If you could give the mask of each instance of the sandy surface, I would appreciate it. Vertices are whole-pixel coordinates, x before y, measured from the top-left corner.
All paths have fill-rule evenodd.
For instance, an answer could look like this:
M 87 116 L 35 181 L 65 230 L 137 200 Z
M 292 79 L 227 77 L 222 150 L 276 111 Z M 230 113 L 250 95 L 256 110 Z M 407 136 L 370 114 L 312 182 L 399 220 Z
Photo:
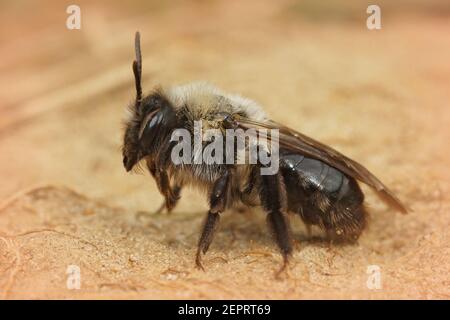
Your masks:
M 449 137 L 450 109 L 450 9 L 446 1 L 416 2 L 406 10 L 386 4 L 382 31 L 367 31 L 365 5 L 318 7 L 312 2 L 254 2 L 214 1 L 207 5 L 182 1 L 173 6 L 150 4 L 144 6 L 135 1 L 125 8 L 99 1 L 94 4 L 81 1 L 83 23 L 81 31 L 65 30 L 65 8 L 53 1 L 39 7 L 27 3 L 5 5 L 1 11 L 0 90 L 0 249 L 0 298 L 274 298 L 283 299 L 316 298 L 450 298 L 450 234 Z M 173 214 L 152 214 L 163 200 L 149 175 L 127 175 L 121 164 L 121 122 L 134 93 L 131 69 L 133 33 L 138 29 L 142 32 L 144 61 L 144 88 L 206 79 L 227 91 L 243 94 L 260 102 L 273 118 L 333 146 L 367 166 L 397 193 L 414 211 L 404 216 L 384 206 L 366 187 L 371 222 L 356 245 L 338 246 L 308 238 L 298 218 L 293 216 L 296 246 L 288 276 L 280 280 L 273 276 L 282 261 L 267 231 L 263 211 L 224 212 L 218 233 L 204 261 L 206 273 L 193 267 L 196 244 L 207 208 L 205 196 L 188 189 Z M 73 291 L 67 288 L 68 266 L 79 266 L 82 288 Z M 381 277 L 381 289 L 368 289 L 368 266 L 378 265 Z M 19 13 L 29 18 L 21 25 L 13 17 Z M 16 26 L 4 33 L 5 26 Z

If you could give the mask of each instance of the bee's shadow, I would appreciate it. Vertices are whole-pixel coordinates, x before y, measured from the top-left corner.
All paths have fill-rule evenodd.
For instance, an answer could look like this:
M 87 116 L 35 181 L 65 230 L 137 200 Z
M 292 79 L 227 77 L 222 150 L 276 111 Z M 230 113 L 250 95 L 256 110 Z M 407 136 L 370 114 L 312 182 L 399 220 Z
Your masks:
M 266 222 L 266 214 L 261 210 L 257 209 L 247 211 L 237 210 L 226 212 L 221 215 L 221 220 L 210 249 L 216 251 L 227 253 L 234 249 L 240 249 L 249 250 L 257 248 L 272 248 L 277 251 L 277 247 L 274 241 L 269 227 Z M 164 244 L 168 246 L 172 249 L 180 248 L 191 249 L 196 249 L 205 217 L 206 216 L 197 213 L 189 212 L 176 211 L 170 214 L 164 213 L 152 214 L 146 215 L 149 220 L 145 223 L 155 231 L 164 233 L 164 230 L 171 230 L 170 235 L 161 238 Z M 339 246 L 352 244 L 355 242 L 332 239 L 327 238 L 324 232 L 315 227 L 310 235 L 306 227 L 296 215 L 291 215 L 292 231 L 294 241 L 302 246 L 306 244 L 316 247 L 328 247 L 331 245 L 335 245 Z M 155 228 L 155 224 L 160 227 Z

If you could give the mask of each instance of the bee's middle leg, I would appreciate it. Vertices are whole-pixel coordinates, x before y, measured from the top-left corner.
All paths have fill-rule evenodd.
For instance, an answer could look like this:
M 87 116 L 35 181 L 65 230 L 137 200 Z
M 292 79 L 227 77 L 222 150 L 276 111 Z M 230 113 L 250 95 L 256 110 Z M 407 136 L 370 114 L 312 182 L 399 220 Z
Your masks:
M 196 257 L 196 263 L 197 267 L 204 270 L 203 266 L 201 262 L 201 253 L 206 254 L 213 239 L 214 233 L 217 228 L 220 217 L 220 213 L 224 211 L 226 206 L 228 190 L 230 185 L 231 174 L 228 170 L 225 174 L 215 181 L 210 196 L 210 208 L 207 215 L 203 228 L 201 236 L 198 243 L 198 247 Z

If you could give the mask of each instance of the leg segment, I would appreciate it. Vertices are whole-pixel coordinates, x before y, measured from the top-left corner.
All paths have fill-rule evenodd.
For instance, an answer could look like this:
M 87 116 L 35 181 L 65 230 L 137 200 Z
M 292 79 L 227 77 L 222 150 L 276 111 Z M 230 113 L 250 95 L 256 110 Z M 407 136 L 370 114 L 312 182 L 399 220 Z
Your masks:
M 201 255 L 206 253 L 213 239 L 214 233 L 217 228 L 218 223 L 220 219 L 219 214 L 225 210 L 227 199 L 227 195 L 229 190 L 231 175 L 230 171 L 228 171 L 215 182 L 210 195 L 210 209 L 203 227 L 202 233 L 198 243 L 198 248 L 196 256 L 196 266 L 204 270 L 201 261 Z
M 169 191 L 164 194 L 165 200 L 161 205 L 159 209 L 155 212 L 157 213 L 161 213 L 165 208 L 169 214 L 176 205 L 181 196 L 181 187 L 177 185 L 176 185 L 172 188 L 169 187 Z
M 165 169 L 162 165 L 157 166 L 155 162 L 147 159 L 147 166 L 151 174 L 154 178 L 157 184 L 157 186 L 160 192 L 164 197 L 165 201 L 158 210 L 158 213 L 165 209 L 169 212 L 173 209 L 180 198 L 181 186 L 176 185 L 172 188 L 170 185 L 170 180 Z
M 201 253 L 206 254 L 207 250 L 208 250 L 213 238 L 215 230 L 217 229 L 218 223 L 220 219 L 219 212 L 213 213 L 209 210 L 206 220 L 204 224 L 202 233 L 198 243 L 198 247 L 196 255 L 196 266 L 201 269 L 204 270 L 201 260 Z
M 290 227 L 287 215 L 284 213 L 286 209 L 286 191 L 282 176 L 279 174 L 274 175 L 261 175 L 260 199 L 263 207 L 268 214 L 267 217 L 268 224 L 272 231 L 276 242 L 282 254 L 284 262 L 280 272 L 284 270 L 287 265 L 290 254 L 291 255 L 293 247 Z

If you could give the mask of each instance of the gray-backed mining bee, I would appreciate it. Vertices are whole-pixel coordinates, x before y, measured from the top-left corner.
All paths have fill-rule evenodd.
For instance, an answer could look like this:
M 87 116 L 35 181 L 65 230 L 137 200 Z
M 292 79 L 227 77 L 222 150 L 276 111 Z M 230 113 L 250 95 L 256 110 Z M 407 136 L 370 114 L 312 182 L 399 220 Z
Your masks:
M 196 265 L 202 269 L 201 255 L 206 253 L 211 243 L 221 212 L 236 205 L 261 206 L 267 214 L 267 220 L 284 260 L 282 271 L 286 266 L 293 249 L 288 213 L 297 213 L 307 226 L 317 226 L 324 230 L 329 238 L 336 240 L 356 240 L 366 225 L 366 213 L 363 205 L 364 195 L 359 186 L 357 180 L 370 186 L 387 202 L 404 213 L 408 210 L 386 186 L 363 166 L 329 147 L 283 125 L 269 119 L 255 102 L 235 95 L 229 95 L 209 85 L 197 84 L 175 87 L 166 90 L 158 89 L 146 96 L 142 96 L 141 79 L 142 65 L 139 33 L 136 33 L 135 44 L 136 59 L 133 63 L 137 98 L 131 108 L 131 117 L 126 124 L 123 148 L 123 164 L 128 172 L 141 160 L 145 160 L 147 166 L 165 200 L 163 207 L 170 211 L 174 208 L 180 196 L 181 189 L 188 184 L 199 186 L 208 193 L 210 206 L 199 242 L 196 257 Z M 260 175 L 261 163 L 249 164 L 188 163 L 174 164 L 170 156 L 175 142 L 170 138 L 175 129 L 182 128 L 194 135 L 194 121 L 201 121 L 225 134 L 227 129 L 276 129 L 279 133 L 279 169 L 275 175 Z

